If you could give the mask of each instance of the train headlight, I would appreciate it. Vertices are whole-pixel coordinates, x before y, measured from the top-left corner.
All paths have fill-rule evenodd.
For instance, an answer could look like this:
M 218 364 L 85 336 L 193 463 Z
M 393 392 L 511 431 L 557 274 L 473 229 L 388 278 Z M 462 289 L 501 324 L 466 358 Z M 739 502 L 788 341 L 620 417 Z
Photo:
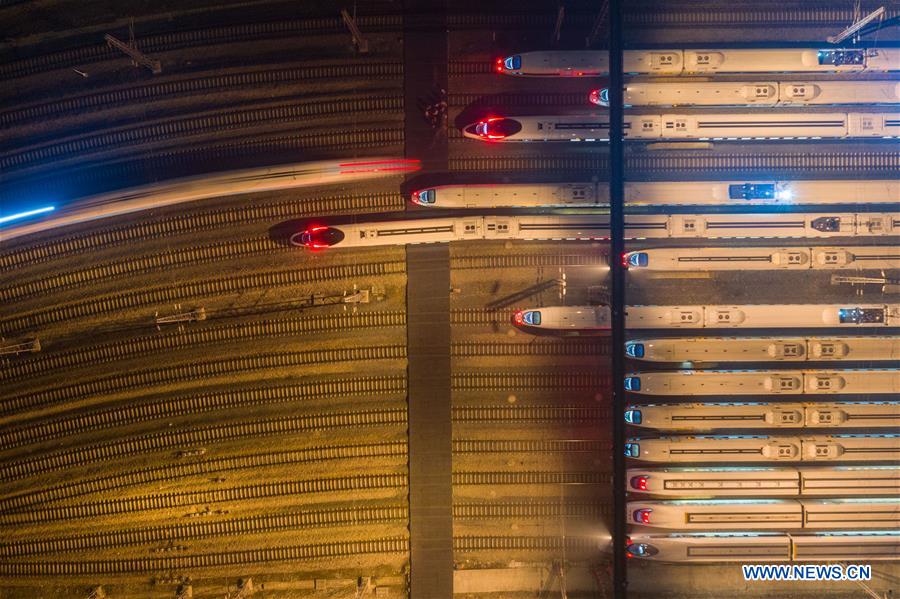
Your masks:
M 633 511 L 633 519 L 635 523 L 644 524 L 650 524 L 651 520 L 651 515 L 652 509 L 645 508 Z
M 648 481 L 649 477 L 645 475 L 639 475 L 631 478 L 630 482 L 632 489 L 643 491 L 647 491 L 648 485 Z
M 627 356 L 634 358 L 643 358 L 645 355 L 645 349 L 644 344 L 641 343 L 627 342 L 625 348 L 625 352 Z
M 625 378 L 624 382 L 624 386 L 625 390 L 630 391 L 641 391 L 641 384 L 640 377 L 636 376 L 630 376 Z
M 624 416 L 626 423 L 636 425 L 641 424 L 642 420 L 642 414 L 640 410 L 635 409 L 625 410 Z

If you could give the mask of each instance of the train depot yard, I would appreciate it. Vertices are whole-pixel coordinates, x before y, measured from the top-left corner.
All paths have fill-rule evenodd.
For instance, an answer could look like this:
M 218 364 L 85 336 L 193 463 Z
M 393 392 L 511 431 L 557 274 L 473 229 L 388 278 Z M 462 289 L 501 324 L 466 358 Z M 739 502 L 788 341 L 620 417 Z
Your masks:
M 86 598 L 695 599 L 736 595 L 793 599 L 893 597 L 900 584 L 900 4 L 883 0 L 625 1 L 434 2 L 423 0 L 105 3 L 62 0 L 0 1 L 0 323 L 0 598 Z M 839 566 L 841 580 L 755 579 L 742 565 Z

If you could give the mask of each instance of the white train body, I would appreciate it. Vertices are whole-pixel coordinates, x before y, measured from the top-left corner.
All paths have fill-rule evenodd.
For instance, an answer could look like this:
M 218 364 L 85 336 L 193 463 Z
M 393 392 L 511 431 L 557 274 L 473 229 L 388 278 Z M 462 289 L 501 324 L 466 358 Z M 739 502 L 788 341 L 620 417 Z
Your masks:
M 625 413 L 626 422 L 634 426 L 668 432 L 707 432 L 732 429 L 811 428 L 890 428 L 900 430 L 900 401 L 879 402 L 797 403 L 754 403 L 750 402 L 653 404 L 637 404 L 628 406 Z
M 900 269 L 900 246 L 896 245 L 881 246 L 829 247 L 728 247 L 682 248 L 657 248 L 628 252 L 623 260 L 628 268 L 659 271 L 689 270 L 693 271 L 748 270 L 800 270 L 823 269 Z
M 630 493 L 675 498 L 746 497 L 820 496 L 900 496 L 900 465 L 884 466 L 788 467 L 718 467 L 646 468 L 628 469 L 627 474 L 627 489 Z
M 649 372 L 631 373 L 626 376 L 625 384 L 626 390 L 646 395 L 680 396 L 779 395 L 864 394 L 900 394 L 900 369 L 848 369 L 844 370 L 695 370 L 681 370 L 673 372 Z
M 467 240 L 596 240 L 609 238 L 609 216 L 601 214 L 555 216 L 480 216 L 408 220 L 328 226 L 316 225 L 291 235 L 290 244 L 316 250 L 334 247 L 363 247 L 425 243 L 442 243 Z M 626 237 L 630 239 L 664 238 L 743 238 L 748 237 L 771 238 L 865 236 L 883 236 L 900 230 L 900 213 L 809 213 L 805 214 L 708 214 L 648 215 L 626 217 Z
M 610 329 L 611 313 L 609 306 L 567 306 L 559 307 L 540 308 L 518 311 L 513 314 L 512 322 L 514 326 L 529 332 L 546 332 L 559 335 L 594 335 L 608 333 Z
M 627 506 L 628 522 L 633 526 L 671 530 L 790 530 L 813 529 L 876 529 L 883 530 L 900 528 L 900 498 L 886 498 L 794 499 L 734 499 L 642 500 L 629 502 Z
M 686 74 L 803 72 L 810 73 L 857 72 L 883 72 L 900 70 L 900 49 L 845 49 L 786 48 L 782 49 L 625 50 L 623 60 L 625 74 L 675 75 Z M 500 73 L 514 76 L 573 77 L 607 75 L 609 71 L 608 53 L 604 51 L 549 51 L 521 53 L 497 59 L 495 69 Z
M 862 337 L 814 338 L 795 337 L 785 338 L 757 337 L 707 337 L 635 339 L 626 342 L 626 353 L 630 358 L 653 362 L 701 363 L 706 362 L 809 361 L 858 360 L 877 361 L 900 361 L 900 336 L 866 336 Z
M 893 434 L 837 434 L 833 435 L 800 436 L 709 435 L 630 439 L 626 446 L 626 456 L 638 460 L 652 462 L 681 463 L 703 462 L 714 463 L 758 462 L 786 461 L 790 462 L 807 461 L 860 462 L 896 461 L 900 456 L 900 436 Z
M 632 557 L 667 562 L 713 563 L 720 562 L 764 563 L 798 561 L 830 562 L 847 561 L 858 563 L 880 560 L 896 560 L 900 550 L 900 531 L 831 531 L 812 534 L 799 534 L 756 532 L 717 532 L 658 534 L 630 534 L 626 553 Z
M 716 328 L 770 328 L 867 327 L 900 327 L 900 304 L 854 304 L 845 305 L 811 304 L 758 304 L 735 306 L 718 305 L 668 306 L 627 306 L 626 311 L 626 326 L 630 329 Z
M 896 203 L 900 197 L 900 180 L 820 180 L 816 181 L 755 181 L 647 182 L 625 183 L 625 205 L 776 205 Z M 552 206 L 608 206 L 609 188 L 607 183 L 586 183 L 550 183 L 482 185 L 446 185 L 423 189 L 412 193 L 410 201 L 420 206 L 444 208 L 482 208 Z
M 627 140 L 642 141 L 676 140 L 742 140 L 783 140 L 873 138 L 892 138 L 900 136 L 900 114 L 887 112 L 856 113 L 852 112 L 812 112 L 796 113 L 754 111 L 741 113 L 656 114 L 628 114 L 624 116 L 624 136 Z M 505 117 L 491 117 L 465 126 L 462 131 L 464 136 L 484 141 L 509 143 L 514 142 L 609 141 L 609 115 L 598 115 L 552 115 Z
M 864 81 L 821 81 L 787 82 L 766 81 L 752 82 L 629 82 L 624 89 L 624 101 L 627 106 L 769 106 L 840 105 L 866 104 L 871 105 L 891 105 L 900 103 L 900 83 L 892 80 Z M 592 91 L 588 98 L 592 103 L 602 106 L 607 106 L 608 89 Z

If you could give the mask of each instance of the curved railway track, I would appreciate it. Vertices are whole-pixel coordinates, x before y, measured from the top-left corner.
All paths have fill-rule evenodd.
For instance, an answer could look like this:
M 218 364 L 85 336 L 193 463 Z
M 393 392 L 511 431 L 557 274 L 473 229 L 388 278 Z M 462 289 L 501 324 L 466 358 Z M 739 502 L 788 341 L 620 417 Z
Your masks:
M 0 562 L 0 575 L 15 577 L 34 577 L 167 572 L 271 562 L 332 558 L 357 557 L 362 554 L 401 555 L 409 553 L 409 543 L 407 538 L 384 538 L 359 541 L 344 541 L 311 545 L 289 546 L 181 556 L 81 561 Z M 453 537 L 454 551 L 551 551 L 563 548 L 593 553 L 598 552 L 596 536 L 579 536 L 569 535 L 563 539 L 557 536 L 469 536 Z
M 321 284 L 326 281 L 400 274 L 405 273 L 405 262 L 400 260 L 377 262 L 364 262 L 321 267 L 264 272 L 245 275 L 235 275 L 208 280 L 196 281 L 110 295 L 34 311 L 29 313 L 0 320 L 0 331 L 7 334 L 74 319 L 95 316 L 115 311 L 169 303 L 181 303 L 192 297 L 205 297 L 242 292 L 256 289 L 295 285 Z
M 377 346 L 268 353 L 192 363 L 153 369 L 134 371 L 101 379 L 43 390 L 7 398 L 0 401 L 0 415 L 19 415 L 28 410 L 56 405 L 70 401 L 78 401 L 94 395 L 123 392 L 136 389 L 144 389 L 150 386 L 200 380 L 250 370 L 266 370 L 342 362 L 357 362 L 375 360 L 406 360 L 406 345 L 385 345 Z
M 346 411 L 268 419 L 246 420 L 241 422 L 158 432 L 42 455 L 12 460 L 0 464 L 0 480 L 13 480 L 37 476 L 48 472 L 86 464 L 122 458 L 129 455 L 167 450 L 171 451 L 186 447 L 204 447 L 211 443 L 218 443 L 240 439 L 320 431 L 342 428 L 401 426 L 406 425 L 406 409 L 392 409 L 390 410 Z
M 78 288 L 99 281 L 104 282 L 127 276 L 133 276 L 160 270 L 240 259 L 272 253 L 299 252 L 298 248 L 281 244 L 266 236 L 230 242 L 225 242 L 165 251 L 129 259 L 114 260 L 92 267 L 45 276 L 0 289 L 0 300 L 10 302 L 25 300 L 55 291 Z M 603 254 L 597 256 L 564 254 L 535 254 L 531 255 L 466 256 L 451 258 L 451 267 L 463 269 L 564 266 L 606 265 Z M 3 261 L 9 254 L 0 258 L 0 268 L 5 267 Z
M 314 118 L 360 114 L 373 115 L 402 111 L 403 101 L 401 97 L 363 97 L 349 100 L 338 99 L 313 102 L 296 102 L 239 110 L 221 111 L 203 115 L 167 120 L 149 124 L 78 137 L 57 143 L 51 143 L 0 155 L 0 169 L 9 174 L 16 169 L 31 168 L 49 164 L 56 160 L 77 156 L 81 160 L 104 150 L 126 150 L 131 146 L 142 146 L 183 137 L 243 129 L 265 124 L 301 122 Z
M 407 450 L 405 442 L 385 442 L 368 445 L 325 446 L 299 450 L 217 458 L 136 470 L 117 475 L 93 478 L 0 498 L 0 513 L 12 513 L 26 511 L 37 505 L 45 505 L 79 496 L 181 478 L 234 470 L 262 468 L 272 466 L 337 460 L 396 457 L 406 455 Z
M 50 371 L 88 365 L 92 366 L 162 352 L 191 347 L 201 347 L 209 344 L 295 336 L 311 333 L 339 332 L 365 328 L 384 328 L 405 326 L 407 315 L 403 311 L 366 312 L 326 314 L 271 320 L 235 323 L 143 336 L 114 343 L 110 343 L 57 353 L 38 354 L 25 361 L 11 362 L 0 367 L 0 380 L 20 380 Z
M 124 547 L 138 545 L 166 544 L 213 537 L 225 537 L 329 527 L 350 526 L 364 526 L 393 523 L 404 523 L 409 516 L 406 505 L 385 505 L 273 514 L 208 522 L 193 522 L 175 525 L 119 530 L 109 532 L 17 541 L 0 544 L 0 557 L 18 557 L 27 555 L 59 553 Z M 559 517 L 572 518 L 597 518 L 610 514 L 609 505 L 593 502 L 571 502 L 561 505 L 557 502 L 495 502 L 454 504 L 453 517 L 464 520 L 491 520 Z
M 408 517 L 408 511 L 406 505 L 386 505 L 381 506 L 357 507 L 263 515 L 209 522 L 193 522 L 168 526 L 128 529 L 109 532 L 12 542 L 0 545 L 0 556 L 5 557 L 104 549 L 137 545 L 161 544 L 214 537 L 224 537 L 339 526 L 370 525 L 405 522 Z
M 827 173 L 835 170 L 856 171 L 869 174 L 877 173 L 892 174 L 900 170 L 900 154 L 890 150 L 873 150 L 869 151 L 851 150 L 842 152 L 819 150 L 805 153 L 773 152 L 762 152 L 751 154 L 725 152 L 711 155 L 679 155 L 669 152 L 629 154 L 625 157 L 627 171 L 649 174 L 683 170 L 694 171 L 730 172 L 733 178 L 735 172 L 764 171 L 771 178 L 771 171 L 782 173 Z M 449 169 L 455 171 L 580 171 L 584 173 L 607 172 L 609 167 L 607 156 L 595 153 L 590 155 L 550 156 L 459 156 L 449 158 Z
M 165 80 L 73 97 L 65 97 L 46 102 L 24 106 L 0 112 L 0 126 L 9 127 L 28 120 L 56 118 L 67 113 L 84 113 L 90 110 L 100 110 L 131 102 L 143 103 L 181 96 L 209 93 L 218 90 L 246 89 L 251 86 L 282 85 L 317 80 L 345 80 L 355 78 L 372 80 L 402 76 L 403 66 L 401 62 L 390 62 L 374 63 L 363 63 L 316 65 L 294 65 L 281 68 L 217 74 L 200 77 L 190 74 L 189 78 Z
M 149 54 L 214 44 L 223 44 L 272 38 L 346 33 L 346 28 L 340 17 L 330 18 L 288 19 L 270 22 L 227 25 L 209 28 L 141 36 L 140 42 L 142 51 Z M 92 45 L 73 48 L 65 51 L 25 58 L 0 65 L 0 80 L 24 77 L 52 70 L 111 60 L 122 60 L 119 52 L 99 42 Z M 362 15 L 357 18 L 357 24 L 363 30 L 374 31 L 394 31 L 402 25 L 402 18 L 398 15 Z
M 307 216 L 320 216 L 361 211 L 374 212 L 403 209 L 406 200 L 396 192 L 338 195 L 270 203 L 254 203 L 233 207 L 185 213 L 179 212 L 157 217 L 151 221 L 135 224 L 110 226 L 76 233 L 50 241 L 30 241 L 27 237 L 13 242 L 13 250 L 0 253 L 0 270 L 12 270 L 25 265 L 31 265 L 94 250 L 98 247 L 111 247 L 132 243 L 146 239 L 159 239 L 176 235 L 187 234 L 240 224 L 263 223 Z M 227 253 L 230 243 L 174 250 L 175 258 L 165 254 L 147 255 L 138 260 L 121 260 L 125 267 L 110 263 L 96 268 L 111 268 L 110 274 L 115 275 L 120 272 L 137 273 L 143 268 L 154 268 L 158 264 L 168 266 L 190 258 L 209 261 L 235 255 Z M 254 240 L 246 240 L 242 243 L 249 243 Z
M 0 514 L 0 524 L 14 526 L 55 521 L 80 519 L 157 510 L 168 510 L 227 502 L 252 501 L 277 497 L 305 495 L 315 493 L 352 493 L 361 491 L 405 488 L 407 484 L 407 474 L 389 473 L 359 474 L 353 476 L 304 480 L 284 481 L 210 490 L 157 494 L 104 500 L 76 505 L 33 509 L 22 512 L 11 512 Z
M 25 445 L 42 443 L 63 437 L 157 420 L 226 409 L 249 408 L 280 403 L 302 403 L 308 401 L 359 396 L 370 398 L 394 394 L 400 395 L 406 392 L 406 376 L 384 376 L 380 377 L 343 377 L 339 379 L 281 385 L 244 387 L 233 385 L 222 391 L 188 394 L 171 398 L 113 407 L 104 407 L 61 416 L 54 419 L 42 418 L 17 427 L 9 425 L 0 428 L 0 448 L 9 449 Z

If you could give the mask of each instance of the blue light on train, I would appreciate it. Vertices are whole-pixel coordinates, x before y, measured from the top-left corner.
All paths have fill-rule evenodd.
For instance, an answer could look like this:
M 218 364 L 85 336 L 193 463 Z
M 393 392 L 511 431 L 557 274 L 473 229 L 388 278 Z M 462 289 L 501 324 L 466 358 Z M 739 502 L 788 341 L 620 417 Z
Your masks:
M 639 457 L 640 453 L 640 447 L 638 443 L 625 443 L 625 456 L 634 458 Z
M 642 414 L 640 410 L 635 409 L 625 410 L 624 417 L 626 422 L 630 424 L 641 424 L 642 420 Z
M 632 342 L 627 342 L 625 348 L 625 352 L 627 356 L 634 358 L 643 358 L 645 355 L 645 349 L 644 344 L 640 343 Z
M 33 216 L 50 212 L 56 209 L 53 205 L 32 210 L 0 217 L 0 224 L 4 224 L 16 220 L 24 219 Z
M 640 377 L 634 376 L 625 377 L 624 384 L 625 390 L 630 391 L 641 391 L 641 384 Z
M 776 191 L 775 195 L 776 199 L 781 201 L 790 202 L 793 198 L 793 192 L 789 189 L 781 189 Z

